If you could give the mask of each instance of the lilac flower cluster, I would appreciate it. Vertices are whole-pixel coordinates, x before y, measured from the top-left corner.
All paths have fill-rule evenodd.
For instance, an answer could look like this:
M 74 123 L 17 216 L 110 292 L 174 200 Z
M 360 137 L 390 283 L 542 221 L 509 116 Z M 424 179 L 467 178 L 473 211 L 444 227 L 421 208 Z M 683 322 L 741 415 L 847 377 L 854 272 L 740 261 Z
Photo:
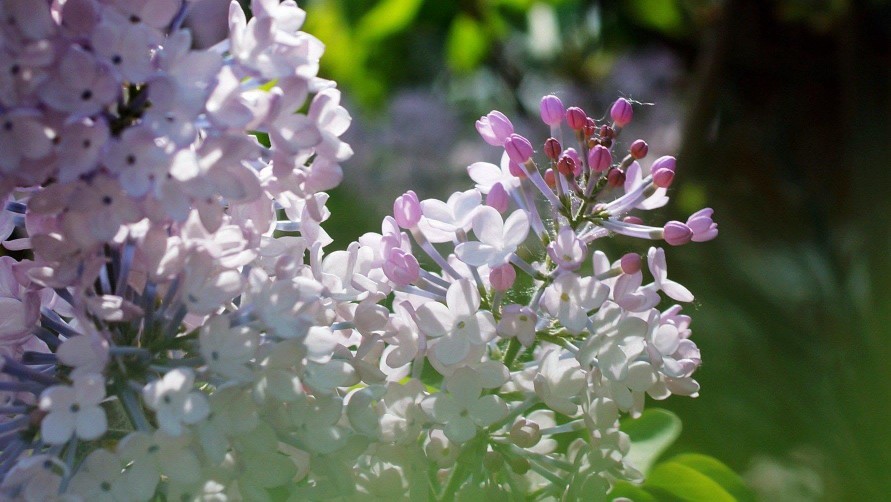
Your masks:
M 436 499 L 471 498 L 486 485 L 542 498 L 605 494 L 616 479 L 640 480 L 640 473 L 625 460 L 630 443 L 617 422 L 621 413 L 640 414 L 646 393 L 656 399 L 699 392 L 692 375 L 701 360 L 680 305 L 659 310 L 664 295 L 678 302 L 693 301 L 690 291 L 667 277 L 664 251 L 653 246 L 645 257 L 652 281 L 644 285 L 642 256 L 629 253 L 612 263 L 595 245 L 613 233 L 665 241 L 671 245 L 710 240 L 718 234 L 709 209 L 657 228 L 631 213 L 664 206 L 675 171 L 675 159 L 664 156 L 645 168 L 646 143 L 635 141 L 622 161 L 613 161 L 619 132 L 632 118 L 632 103 L 620 98 L 603 124 L 549 95 L 542 100 L 542 119 L 553 135 L 542 146 L 548 167 L 538 168 L 534 148 L 499 111 L 476 122 L 483 140 L 503 150 L 501 166 L 480 162 L 467 168 L 477 187 L 440 201 L 407 193 L 394 202 L 394 215 L 342 251 L 324 252 L 332 240 L 320 225 L 329 217 L 324 191 L 338 185 L 351 148 L 339 139 L 351 120 L 333 83 L 316 76 L 324 45 L 300 30 L 305 14 L 292 0 L 252 0 L 250 20 L 236 0 L 230 6 L 228 39 L 208 50 L 194 50 L 182 23 L 190 3 L 179 0 L 3 0 L 0 14 L 0 197 L 0 242 L 20 259 L 0 256 L 0 496 L 5 500 L 175 500 Z

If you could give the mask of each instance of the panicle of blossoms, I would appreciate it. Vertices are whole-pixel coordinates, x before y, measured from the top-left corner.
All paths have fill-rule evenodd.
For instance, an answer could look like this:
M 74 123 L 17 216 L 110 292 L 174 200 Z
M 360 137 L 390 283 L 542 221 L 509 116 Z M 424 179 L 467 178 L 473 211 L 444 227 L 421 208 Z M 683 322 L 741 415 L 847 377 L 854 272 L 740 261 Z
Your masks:
M 676 165 L 671 157 L 642 168 L 647 146 L 636 141 L 618 164 L 618 133 L 632 119 L 632 103 L 622 100 L 611 108 L 612 124 L 601 124 L 551 95 L 542 101 L 542 117 L 553 135 L 544 145 L 548 165 L 538 168 L 533 143 L 517 133 L 506 115 L 494 111 L 476 123 L 484 141 L 503 150 L 501 166 L 480 162 L 468 167 L 476 187 L 440 201 L 407 193 L 395 202 L 393 215 L 344 250 L 328 252 L 326 191 L 339 183 L 351 148 L 339 138 L 351 123 L 334 83 L 316 76 L 324 45 L 300 29 L 306 13 L 291 0 L 251 0 L 250 19 L 237 1 L 230 2 L 228 38 L 212 48 L 197 51 L 182 24 L 191 4 L 181 0 L 3 0 L 0 8 L 0 192 L 6 204 L 0 215 L 1 244 L 22 259 L 0 256 L 0 499 L 267 499 L 285 494 L 293 500 L 369 496 L 449 499 L 493 482 L 510 492 L 520 486 L 546 499 L 641 476 L 625 459 L 629 439 L 617 428 L 620 413 L 640 414 L 645 396 L 696 395 L 699 354 L 679 305 L 661 308 L 662 296 L 689 303 L 693 294 L 668 277 L 663 249 L 651 248 L 645 262 L 653 282 L 643 282 L 643 257 L 629 254 L 612 263 L 597 247 L 598 239 L 613 234 L 664 240 L 672 245 L 711 240 L 718 233 L 709 208 L 659 227 L 646 226 L 636 213 L 665 205 Z M 466 467 L 475 454 L 484 459 L 481 470 Z M 569 432 L 577 436 L 573 443 L 554 439 Z

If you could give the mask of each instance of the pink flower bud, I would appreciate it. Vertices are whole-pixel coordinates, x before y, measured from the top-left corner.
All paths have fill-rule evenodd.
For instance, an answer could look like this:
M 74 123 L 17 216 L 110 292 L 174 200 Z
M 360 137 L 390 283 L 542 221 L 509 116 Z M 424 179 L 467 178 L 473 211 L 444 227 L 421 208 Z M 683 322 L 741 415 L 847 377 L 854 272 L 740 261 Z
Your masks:
M 635 274 L 641 270 L 641 258 L 639 254 L 631 253 L 626 253 L 620 260 L 620 266 L 624 274 Z
M 490 190 L 486 197 L 486 205 L 495 208 L 499 213 L 503 213 L 508 209 L 510 197 L 504 187 L 500 182 L 496 182 L 490 189 Z
M 705 242 L 714 239 L 718 233 L 718 225 L 712 220 L 713 209 L 709 208 L 705 208 L 690 216 L 687 221 L 687 226 L 692 230 L 693 234 L 691 240 L 694 242 Z
M 515 162 L 509 160 L 509 170 L 508 168 L 510 174 L 521 179 L 525 179 L 527 176 L 526 170 Z
M 588 162 L 592 171 L 599 173 L 607 170 L 612 163 L 612 157 L 609 149 L 597 144 L 593 149 L 589 150 L 588 155 Z
M 411 254 L 400 248 L 391 248 L 389 253 L 382 267 L 385 275 L 389 279 L 397 286 L 402 287 L 417 281 L 420 275 L 420 268 L 417 259 Z
M 587 119 L 586 113 L 580 107 L 571 107 L 567 109 L 565 114 L 567 122 L 570 128 L 577 131 L 581 130 L 585 127 Z
M 545 182 L 549 187 L 554 188 L 556 187 L 556 178 L 554 170 L 549 168 L 545 172 L 543 178 Z
M 580 174 L 580 170 L 582 165 L 581 159 L 577 151 L 573 148 L 567 148 L 563 153 L 563 155 L 571 158 L 574 162 L 578 170 L 575 174 Z
M 565 156 L 561 157 L 557 164 L 557 169 L 559 173 L 565 176 L 570 177 L 574 176 L 576 169 L 576 165 L 573 159 L 569 156 Z
M 592 136 L 597 133 L 597 124 L 590 116 L 585 122 L 585 126 L 583 130 L 586 136 L 590 138 Z
M 394 218 L 399 226 L 407 229 L 414 228 L 418 223 L 421 217 L 422 212 L 419 200 L 415 192 L 410 190 L 395 200 L 393 207 Z
M 553 95 L 547 95 L 542 98 L 540 104 L 540 113 L 542 121 L 549 126 L 554 126 L 559 125 L 562 121 L 564 113 L 564 107 L 560 99 Z
M 638 139 L 631 144 L 630 150 L 630 154 L 634 159 L 638 160 L 644 158 L 648 153 L 648 145 L 643 139 Z
M 503 113 L 494 110 L 476 121 L 476 129 L 484 140 L 489 144 L 493 146 L 502 146 L 504 142 L 514 131 L 513 125 L 510 121 Z
M 554 138 L 548 138 L 544 145 L 544 153 L 550 160 L 554 161 L 558 160 L 562 152 L 562 146 L 559 141 Z
M 521 165 L 531 158 L 534 152 L 533 148 L 529 140 L 522 136 L 517 134 L 510 134 L 503 145 L 511 161 Z
M 693 232 L 690 227 L 683 223 L 678 221 L 670 221 L 664 225 L 663 238 L 670 245 L 677 246 L 689 243 L 693 236 Z
M 633 113 L 633 109 L 631 103 L 624 98 L 620 98 L 611 106 L 610 115 L 614 123 L 619 127 L 623 127 L 632 121 Z
M 620 169 L 616 168 L 610 170 L 607 176 L 609 186 L 613 188 L 623 186 L 625 182 L 626 178 L 625 173 Z
M 651 172 L 653 176 L 653 181 L 655 185 L 661 188 L 667 188 L 672 184 L 675 172 L 676 160 L 673 156 L 663 156 L 656 160 L 651 167 Z
M 626 216 L 621 220 L 626 223 L 637 224 L 643 224 L 643 220 L 640 218 L 636 216 Z
M 509 290 L 513 285 L 516 279 L 516 272 L 514 268 L 511 264 L 507 263 L 491 269 L 489 276 L 489 280 L 492 287 L 495 291 L 503 292 Z

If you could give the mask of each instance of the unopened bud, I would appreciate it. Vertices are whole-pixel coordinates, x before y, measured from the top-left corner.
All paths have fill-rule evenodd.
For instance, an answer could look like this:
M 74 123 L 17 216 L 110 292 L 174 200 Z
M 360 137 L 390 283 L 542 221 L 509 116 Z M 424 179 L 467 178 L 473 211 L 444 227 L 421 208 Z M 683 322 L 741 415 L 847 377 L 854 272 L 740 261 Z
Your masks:
M 548 95 L 543 97 L 540 103 L 540 113 L 542 121 L 549 126 L 559 125 L 562 121 L 564 113 L 564 107 L 560 99 L 553 95 Z
M 509 160 L 509 171 L 512 175 L 521 179 L 525 179 L 527 176 L 525 169 L 512 160 Z
M 514 162 L 521 165 L 531 158 L 534 152 L 534 150 L 529 140 L 522 136 L 517 134 L 512 134 L 504 141 L 504 147 L 510 159 Z
M 536 445 L 540 441 L 541 437 L 540 427 L 536 422 L 522 418 L 513 424 L 509 434 L 510 440 L 517 446 L 521 448 L 529 448 Z
M 414 228 L 418 223 L 422 214 L 420 203 L 417 196 L 413 191 L 409 190 L 404 194 L 396 199 L 393 206 L 394 219 L 399 226 L 407 229 Z
M 545 182 L 549 187 L 554 188 L 556 187 L 556 179 L 554 170 L 549 168 L 545 172 L 543 177 Z
M 495 182 L 486 197 L 486 205 L 495 208 L 499 213 L 503 213 L 508 209 L 510 197 L 500 182 Z
M 506 262 L 505 264 L 492 268 L 489 275 L 490 284 L 494 290 L 501 292 L 509 290 L 513 285 L 516 279 L 516 272 L 513 266 Z
M 588 163 L 592 171 L 599 173 L 607 170 L 612 165 L 612 156 L 608 148 L 606 148 L 600 145 L 597 145 L 588 152 Z
M 640 218 L 636 216 L 626 216 L 621 220 L 624 222 L 634 224 L 643 224 L 643 220 Z
M 639 139 L 634 141 L 630 147 L 629 152 L 632 157 L 637 160 L 644 158 L 648 153 L 648 145 L 643 139 Z
M 620 260 L 620 266 L 624 274 L 635 274 L 641 270 L 641 258 L 639 254 L 631 253 L 626 253 Z
M 603 125 L 600 129 L 600 135 L 603 142 L 609 142 L 616 137 L 615 130 L 611 126 L 607 125 Z
M 669 245 L 676 246 L 683 245 L 689 243 L 693 236 L 693 232 L 691 228 L 682 222 L 676 221 L 670 221 L 665 224 L 663 231 L 663 238 Z
M 618 187 L 624 185 L 626 179 L 625 174 L 621 169 L 617 168 L 610 170 L 607 177 L 609 186 L 612 187 Z
M 568 177 L 572 177 L 575 175 L 576 167 L 574 160 L 568 156 L 562 156 L 557 164 L 557 170 L 563 175 Z
M 624 98 L 619 98 L 613 105 L 610 111 L 610 115 L 614 123 L 619 127 L 623 127 L 632 121 L 633 113 L 633 109 L 631 103 Z
M 597 126 L 593 118 L 588 117 L 585 124 L 584 129 L 583 127 L 585 136 L 590 137 L 594 136 L 597 131 Z
M 554 138 L 548 138 L 544 145 L 544 153 L 550 160 L 554 161 L 558 160 L 562 152 L 562 146 L 558 140 Z
M 567 109 L 565 114 L 567 122 L 570 128 L 577 131 L 582 130 L 585 126 L 587 122 L 587 115 L 580 107 L 571 107 Z
M 671 184 L 674 177 L 676 166 L 676 159 L 671 156 L 664 156 L 659 158 L 652 164 L 651 169 L 654 184 L 661 188 L 668 188 Z

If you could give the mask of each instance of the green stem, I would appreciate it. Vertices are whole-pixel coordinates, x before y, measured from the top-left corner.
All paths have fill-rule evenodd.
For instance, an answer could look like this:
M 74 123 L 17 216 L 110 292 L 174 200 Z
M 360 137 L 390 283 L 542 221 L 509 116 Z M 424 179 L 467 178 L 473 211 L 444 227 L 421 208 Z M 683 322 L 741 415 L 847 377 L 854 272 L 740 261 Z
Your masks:
M 503 360 L 504 365 L 510 369 L 511 364 L 512 364 L 519 353 L 521 346 L 520 342 L 516 338 L 512 338 L 509 342 Z

